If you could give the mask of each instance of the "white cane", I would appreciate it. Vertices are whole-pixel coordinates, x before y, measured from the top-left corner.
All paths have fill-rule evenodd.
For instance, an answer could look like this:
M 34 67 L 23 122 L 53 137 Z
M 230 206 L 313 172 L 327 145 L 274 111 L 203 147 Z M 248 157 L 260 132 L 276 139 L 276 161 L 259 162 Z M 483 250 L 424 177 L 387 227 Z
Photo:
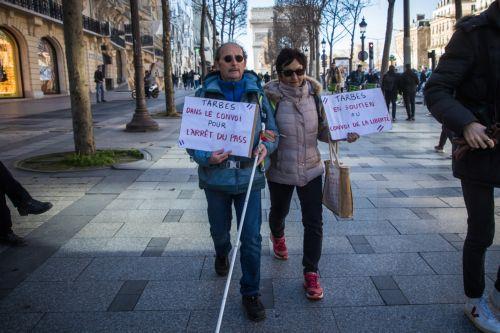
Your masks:
M 217 324 L 215 332 L 219 333 L 221 325 L 230 284 L 236 258 L 237 253 L 240 243 L 240 238 L 242 231 L 248 203 L 254 178 L 258 160 L 259 154 L 257 154 L 254 159 L 253 167 L 246 195 L 243 209 L 237 234 L 236 244 L 233 250 L 230 266 L 222 301 Z M 262 131 L 266 130 L 265 129 L 265 125 L 266 124 L 262 123 Z M 259 139 L 258 148 L 263 140 Z

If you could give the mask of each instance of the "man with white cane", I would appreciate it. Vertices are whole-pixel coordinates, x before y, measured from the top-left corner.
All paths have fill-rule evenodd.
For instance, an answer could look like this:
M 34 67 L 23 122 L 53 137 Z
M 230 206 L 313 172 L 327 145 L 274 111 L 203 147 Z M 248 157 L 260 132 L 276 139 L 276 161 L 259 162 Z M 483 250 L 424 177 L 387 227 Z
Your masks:
M 264 166 L 266 157 L 276 149 L 278 135 L 272 108 L 264 94 L 258 76 L 253 72 L 245 71 L 247 55 L 240 45 L 233 43 L 225 43 L 216 51 L 215 60 L 218 70 L 207 75 L 201 88 L 197 91 L 196 96 L 238 102 L 246 102 L 258 105 L 258 116 L 254 126 L 255 139 L 253 143 L 254 154 L 257 158 L 257 164 L 261 166 L 254 170 L 254 159 L 233 156 L 230 151 L 221 150 L 212 152 L 187 149 L 190 155 L 199 166 L 198 171 L 200 188 L 204 189 L 208 205 L 208 217 L 210 225 L 210 231 L 214 244 L 216 255 L 214 266 L 217 274 L 221 276 L 227 276 L 229 269 L 228 257 L 231 249 L 230 232 L 232 216 L 232 205 L 234 205 L 239 225 L 246 199 L 248 200 L 241 233 L 240 259 L 242 271 L 242 277 L 240 281 L 240 289 L 243 305 L 250 320 L 257 321 L 265 319 L 265 310 L 259 298 L 261 242 L 262 238 L 260 234 L 261 220 L 261 191 L 265 186 Z M 262 130 L 262 122 L 271 135 L 264 135 L 261 143 L 258 135 Z M 253 181 L 251 182 L 252 171 L 255 171 Z

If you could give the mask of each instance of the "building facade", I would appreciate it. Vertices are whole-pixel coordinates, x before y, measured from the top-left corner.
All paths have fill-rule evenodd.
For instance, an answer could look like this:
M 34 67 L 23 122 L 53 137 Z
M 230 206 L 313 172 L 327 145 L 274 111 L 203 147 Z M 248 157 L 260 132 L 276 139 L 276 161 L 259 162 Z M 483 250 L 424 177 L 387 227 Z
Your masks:
M 429 51 L 435 51 L 436 57 L 436 64 L 444 52 L 445 48 L 454 32 L 454 27 L 456 22 L 455 17 L 455 4 L 454 0 L 440 0 L 438 3 L 436 8 L 433 12 L 432 18 L 430 22 L 431 40 Z M 462 11 L 464 16 L 476 13 L 476 0 L 472 1 L 462 1 Z M 483 0 L 478 2 L 484 2 Z
M 414 19 L 410 28 L 411 54 L 411 64 L 413 68 L 419 69 L 424 67 L 428 67 L 429 61 L 427 53 L 431 42 L 431 32 L 430 21 L 424 17 L 425 15 L 418 14 L 415 19 Z M 403 64 L 404 60 L 404 32 L 399 30 L 395 37 L 395 50 L 394 54 L 396 58 L 396 64 Z
M 172 61 L 172 72 L 177 75 L 194 70 L 195 66 L 194 35 L 194 23 L 193 4 L 191 0 L 173 0 L 170 5 L 171 15 L 171 39 Z
M 273 7 L 253 7 L 250 12 L 250 25 L 252 40 L 253 62 L 254 66 L 253 70 L 257 73 L 261 73 L 263 74 L 267 72 L 271 75 L 272 64 L 266 60 L 266 54 L 268 42 L 268 39 L 271 35 L 273 27 Z

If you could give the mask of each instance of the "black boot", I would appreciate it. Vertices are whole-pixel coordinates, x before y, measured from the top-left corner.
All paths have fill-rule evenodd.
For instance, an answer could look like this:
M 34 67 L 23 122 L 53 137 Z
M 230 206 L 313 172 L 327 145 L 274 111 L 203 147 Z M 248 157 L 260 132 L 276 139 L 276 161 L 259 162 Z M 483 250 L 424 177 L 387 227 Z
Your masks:
M 259 294 L 254 296 L 243 296 L 242 299 L 242 303 L 245 308 L 247 315 L 248 319 L 249 319 L 256 322 L 264 320 L 266 318 L 265 309 L 262 303 L 259 298 Z
M 225 276 L 228 274 L 229 268 L 229 263 L 228 256 L 216 256 L 215 261 L 215 265 L 214 263 L 216 273 L 220 276 Z
M 0 244 L 3 244 L 13 246 L 26 246 L 27 244 L 26 242 L 22 237 L 18 236 L 12 232 L 10 232 L 6 234 L 0 234 Z
M 30 199 L 23 202 L 18 208 L 17 206 L 18 211 L 21 216 L 25 216 L 29 214 L 34 214 L 36 215 L 41 214 L 47 211 L 52 208 L 52 204 L 49 202 L 43 202 L 30 198 Z

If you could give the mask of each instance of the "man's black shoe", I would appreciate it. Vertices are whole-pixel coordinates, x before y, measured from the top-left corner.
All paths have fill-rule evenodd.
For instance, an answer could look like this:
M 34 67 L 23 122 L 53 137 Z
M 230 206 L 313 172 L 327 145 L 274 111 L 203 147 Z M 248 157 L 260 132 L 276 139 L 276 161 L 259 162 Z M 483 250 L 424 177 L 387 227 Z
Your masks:
M 258 295 L 254 296 L 243 296 L 242 299 L 242 303 L 245 308 L 247 315 L 248 319 L 249 319 L 256 322 L 264 320 L 266 317 L 265 309 L 261 301 L 260 300 Z
M 107 100 L 102 100 L 102 102 L 107 102 Z
M 29 214 L 34 214 L 36 215 L 41 214 L 47 211 L 52 208 L 52 204 L 49 202 L 42 202 L 31 198 L 17 208 L 19 213 L 21 216 L 25 216 Z
M 11 232 L 7 234 L 0 234 L 0 243 L 2 244 L 14 246 L 26 246 L 27 244 L 25 240 L 22 237 L 18 236 L 12 232 Z
M 228 274 L 229 268 L 229 263 L 228 256 L 216 256 L 215 261 L 215 269 L 216 273 L 220 276 L 225 276 Z

